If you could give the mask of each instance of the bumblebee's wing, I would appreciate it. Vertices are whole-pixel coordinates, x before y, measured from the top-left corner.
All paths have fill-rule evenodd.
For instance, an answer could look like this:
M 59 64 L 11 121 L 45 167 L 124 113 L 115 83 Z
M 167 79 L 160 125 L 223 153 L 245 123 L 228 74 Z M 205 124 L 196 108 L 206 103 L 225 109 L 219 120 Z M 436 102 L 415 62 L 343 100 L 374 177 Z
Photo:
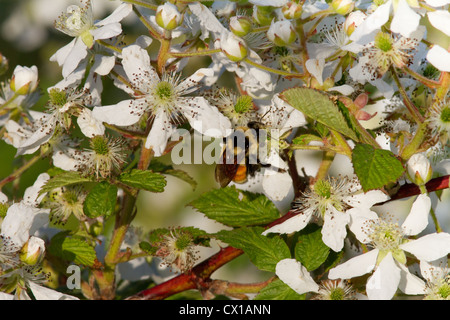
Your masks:
M 225 187 L 232 181 L 236 174 L 238 169 L 239 165 L 235 159 L 233 161 L 229 161 L 227 158 L 227 153 L 225 150 L 222 154 L 221 161 L 222 162 L 218 163 L 215 169 L 215 178 L 222 188 Z M 235 158 L 235 157 L 233 154 L 233 158 Z

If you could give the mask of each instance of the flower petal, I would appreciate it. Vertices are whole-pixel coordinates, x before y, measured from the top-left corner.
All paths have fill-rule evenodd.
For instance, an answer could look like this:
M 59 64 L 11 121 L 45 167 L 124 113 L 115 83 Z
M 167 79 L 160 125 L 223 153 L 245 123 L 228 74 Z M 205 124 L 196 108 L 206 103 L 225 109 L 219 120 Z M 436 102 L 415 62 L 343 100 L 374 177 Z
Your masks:
M 269 233 L 274 233 L 287 234 L 301 230 L 307 225 L 310 220 L 312 215 L 312 211 L 308 212 L 304 211 L 304 212 L 296 215 L 283 222 L 272 227 L 266 230 L 261 234 L 266 235 Z
M 440 233 L 435 233 L 426 235 L 418 239 L 402 244 L 400 248 L 411 253 L 416 256 L 420 260 L 431 261 L 439 259 L 446 255 L 450 252 L 450 234 L 442 232 Z
M 344 240 L 347 234 L 346 227 L 350 220 L 350 216 L 348 214 L 341 212 L 337 210 L 333 207 L 331 207 L 332 212 L 326 212 L 324 219 L 324 224 L 321 232 L 323 242 L 334 251 L 338 252 L 342 249 L 344 244 Z
M 124 3 L 123 3 L 117 7 L 109 16 L 102 20 L 94 24 L 97 26 L 104 26 L 112 23 L 116 23 L 119 22 L 131 13 L 132 9 L 132 4 Z
M 151 67 L 150 62 L 150 58 L 146 50 L 137 45 L 132 45 L 125 47 L 122 51 L 122 64 L 125 72 L 129 80 L 139 89 L 141 85 L 140 77 L 144 76 L 155 84 L 159 82 L 159 77 L 155 70 Z
M 360 40 L 363 36 L 367 35 L 376 30 L 379 29 L 388 21 L 392 4 L 391 0 L 387 1 L 387 2 L 380 6 L 361 23 L 350 36 L 350 40 L 355 41 Z
M 427 13 L 429 22 L 430 22 L 432 26 L 446 34 L 448 36 L 450 36 L 450 14 L 448 11 L 444 10 L 438 10 L 436 11 Z
M 142 101 L 140 98 L 135 100 L 124 100 L 115 105 L 104 106 L 98 107 L 94 107 L 92 111 L 92 116 L 96 119 L 103 122 L 120 126 L 126 126 L 134 124 L 139 121 L 139 120 L 142 115 L 142 109 L 140 108 Z
M 29 206 L 21 202 L 13 204 L 9 207 L 6 215 L 2 223 L 2 234 L 10 238 L 17 247 L 22 247 L 28 240 L 31 234 L 46 223 L 48 222 L 48 210 L 44 210 Z
M 407 235 L 417 235 L 426 228 L 428 224 L 428 220 L 431 207 L 431 201 L 430 197 L 426 194 L 420 194 L 416 199 L 413 204 L 410 212 L 405 220 L 402 225 L 402 228 L 406 236 Z
M 211 106 L 205 98 L 201 97 L 186 97 L 178 99 L 179 107 L 193 129 L 209 137 L 220 138 L 226 136 L 231 128 L 231 121 L 221 113 L 219 111 L 216 107 Z
M 427 60 L 435 67 L 439 70 L 442 71 L 446 72 L 450 72 L 450 52 L 449 52 L 440 46 L 438 45 L 434 45 L 428 52 L 426 56 Z
M 276 268 L 276 274 L 279 278 L 281 280 L 299 294 L 302 294 L 308 292 L 318 292 L 319 287 L 312 278 L 306 268 L 302 266 L 300 262 L 294 259 L 283 259 L 277 263 Z
M 401 277 L 399 285 L 399 289 L 406 294 L 411 295 L 415 295 L 424 294 L 425 292 L 425 282 L 421 279 L 415 275 L 410 272 L 407 267 L 401 264 L 399 264 L 399 266 L 401 270 Z
M 176 130 L 171 123 L 168 116 L 164 110 L 160 110 L 155 116 L 152 127 L 149 133 L 144 147 L 148 149 L 152 148 L 155 156 L 159 156 L 163 155 L 167 145 L 168 140 L 175 131 Z
M 350 220 L 349 227 L 350 229 L 355 235 L 358 240 L 363 243 L 369 243 L 370 239 L 368 236 L 368 231 L 369 224 L 368 226 L 369 221 L 378 220 L 378 215 L 374 212 L 366 208 L 353 208 L 346 211 L 346 213 L 350 216 Z
M 379 251 L 377 248 L 368 252 L 358 256 L 354 257 L 347 261 L 331 269 L 328 276 L 331 279 L 349 279 L 355 277 L 361 276 L 372 271 L 374 269 Z
M 379 190 L 372 190 L 365 193 L 358 193 L 344 198 L 343 201 L 349 205 L 353 207 L 365 208 L 369 208 L 373 206 L 374 204 L 382 202 L 389 200 L 389 196 L 387 195 L 383 192 Z
M 62 74 L 64 78 L 68 77 L 70 73 L 72 73 L 77 67 L 81 61 L 83 59 L 88 55 L 87 47 L 84 43 L 81 38 L 76 38 L 73 46 L 68 54 L 64 60 L 62 70 Z
M 401 277 L 401 270 L 396 263 L 393 258 L 391 253 L 389 252 L 384 258 L 376 269 L 372 276 L 367 280 L 366 290 L 369 300 L 389 300 L 393 297 L 397 290 Z
M 28 205 L 32 206 L 36 206 L 41 202 L 45 195 L 45 194 L 39 196 L 40 189 L 43 187 L 50 178 L 50 176 L 46 173 L 41 173 L 36 179 L 32 186 L 29 187 L 25 190 L 22 202 Z
M 263 188 L 266 195 L 270 200 L 275 201 L 281 201 L 289 195 L 294 195 L 293 192 L 292 179 L 288 172 L 277 172 L 266 170 L 262 183 Z
M 80 114 L 77 119 L 77 122 L 79 126 L 82 133 L 87 137 L 91 138 L 97 135 L 103 135 L 105 131 L 105 127 L 103 126 L 102 122 L 97 119 L 93 117 L 91 109 L 83 108 Z
M 29 286 L 36 300 L 79 300 L 79 299 L 73 296 L 61 293 L 55 290 L 42 286 L 30 281 Z
M 419 25 L 420 15 L 415 12 L 408 4 L 406 0 L 399 0 L 396 12 L 390 26 L 391 31 L 398 33 L 405 37 L 409 37 L 416 30 Z

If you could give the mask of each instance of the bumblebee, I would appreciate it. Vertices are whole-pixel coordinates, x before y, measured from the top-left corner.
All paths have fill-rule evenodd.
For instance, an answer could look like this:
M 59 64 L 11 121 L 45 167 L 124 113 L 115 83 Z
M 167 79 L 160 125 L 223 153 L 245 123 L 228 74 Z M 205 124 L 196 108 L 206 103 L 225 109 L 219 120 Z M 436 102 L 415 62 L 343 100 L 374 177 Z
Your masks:
M 215 170 L 215 178 L 222 188 L 227 186 L 232 181 L 240 184 L 246 182 L 249 175 L 253 176 L 257 170 L 263 166 L 258 159 L 260 137 L 263 127 L 262 123 L 255 121 L 250 121 L 246 127 L 238 127 L 234 133 L 224 139 L 224 147 L 220 158 Z

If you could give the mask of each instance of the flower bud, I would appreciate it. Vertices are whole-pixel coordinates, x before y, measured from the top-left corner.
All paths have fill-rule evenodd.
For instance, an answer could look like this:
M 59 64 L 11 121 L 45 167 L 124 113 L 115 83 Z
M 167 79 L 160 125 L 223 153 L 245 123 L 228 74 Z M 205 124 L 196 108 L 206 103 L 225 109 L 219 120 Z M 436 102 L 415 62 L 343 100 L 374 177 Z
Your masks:
M 236 62 L 241 61 L 246 58 L 247 54 L 248 54 L 248 50 L 245 43 L 238 37 L 232 33 L 224 34 L 220 37 L 220 47 L 223 53 L 232 61 Z
M 351 0 L 334 0 L 331 2 L 331 6 L 336 13 L 342 15 L 346 15 L 353 11 L 355 5 L 353 1 Z
M 20 252 L 20 260 L 25 263 L 29 265 L 34 265 L 42 261 L 42 259 L 44 255 L 45 249 L 45 245 L 43 240 L 39 238 L 33 236 L 25 243 Z
M 420 153 L 414 155 L 407 161 L 407 170 L 408 178 L 417 185 L 423 185 L 431 179 L 432 175 L 432 171 L 431 164 L 427 157 Z
M 273 22 L 272 23 L 267 33 L 267 37 L 277 46 L 285 46 L 290 44 L 296 40 L 297 35 L 290 21 L 286 20 Z
M 350 36 L 357 27 L 365 20 L 366 16 L 366 14 L 361 11 L 354 11 L 349 14 L 344 23 L 344 31 L 346 32 L 347 36 Z
M 283 14 L 286 19 L 298 19 L 301 17 L 303 8 L 301 4 L 294 2 L 289 2 L 283 6 L 282 9 L 281 8 Z
M 182 16 L 178 10 L 176 6 L 168 2 L 163 5 L 158 6 L 155 17 L 158 25 L 162 28 L 169 31 L 173 30 L 181 24 Z
M 241 16 L 234 16 L 230 18 L 230 23 L 229 25 L 232 32 L 236 35 L 240 37 L 242 37 L 246 35 L 252 30 L 252 26 L 251 22 L 247 17 Z
M 25 95 L 32 92 L 36 90 L 38 83 L 38 70 L 36 66 L 32 66 L 31 68 L 19 66 L 16 66 L 10 84 L 11 89 L 18 94 Z

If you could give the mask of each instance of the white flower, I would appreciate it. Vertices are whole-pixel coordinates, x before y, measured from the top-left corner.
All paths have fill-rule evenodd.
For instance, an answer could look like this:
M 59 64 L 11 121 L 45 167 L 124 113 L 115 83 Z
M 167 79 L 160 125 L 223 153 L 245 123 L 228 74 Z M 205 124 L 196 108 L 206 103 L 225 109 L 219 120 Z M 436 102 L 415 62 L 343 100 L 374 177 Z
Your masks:
M 406 265 L 406 258 L 405 251 L 414 255 L 421 261 L 432 261 L 446 256 L 450 251 L 450 234 L 444 233 L 433 233 L 414 240 L 405 239 L 404 234 L 401 227 L 393 223 L 389 223 L 377 218 L 362 220 L 352 229 L 360 242 L 370 244 L 374 249 L 353 258 L 330 270 L 329 279 L 347 279 L 360 276 L 375 271 L 368 279 L 366 289 L 369 299 L 391 299 L 398 288 L 406 294 L 424 294 L 425 286 L 422 280 L 410 273 Z
M 59 65 L 63 67 L 62 73 L 65 78 L 75 70 L 82 59 L 86 57 L 88 50 L 93 46 L 95 41 L 111 38 L 118 35 L 123 31 L 119 22 L 132 11 L 132 5 L 124 3 L 118 6 L 112 14 L 101 21 L 95 22 L 93 17 L 91 4 L 89 0 L 83 8 L 75 5 L 68 6 L 66 13 L 63 13 L 55 23 L 55 27 L 62 32 L 76 38 L 67 45 L 57 51 L 50 59 L 50 61 L 56 61 Z
M 294 259 L 283 259 L 277 263 L 275 272 L 279 279 L 281 280 L 299 294 L 303 294 L 309 292 L 319 292 L 319 287 L 313 279 L 305 267 L 298 261 Z
M 32 153 L 38 149 L 41 145 L 48 142 L 54 135 L 58 128 L 66 130 L 71 126 L 71 113 L 77 110 L 82 112 L 83 106 L 90 103 L 90 96 L 85 95 L 84 91 L 80 92 L 70 88 L 63 90 L 52 88 L 49 92 L 50 101 L 48 107 L 48 114 L 41 115 L 35 122 L 32 129 L 32 133 L 23 138 L 18 148 L 18 155 Z M 91 117 L 90 122 L 95 122 L 95 125 L 86 126 L 86 123 L 81 120 L 82 128 L 82 133 L 86 132 L 86 135 L 90 135 L 94 132 L 101 134 L 104 130 L 103 125 Z
M 323 220 L 322 235 L 322 239 L 326 245 L 336 252 L 341 250 L 344 244 L 344 240 L 347 234 L 346 226 L 356 219 L 363 217 L 376 217 L 376 213 L 369 209 L 376 203 L 383 202 L 390 198 L 379 190 L 372 190 L 365 193 L 360 192 L 360 185 L 356 181 L 352 181 L 347 178 L 343 178 L 339 180 L 334 179 L 317 181 L 312 190 L 305 193 L 297 200 L 299 213 L 293 217 L 264 231 L 263 234 L 274 233 L 292 233 L 303 229 L 310 221 L 314 216 Z
M 150 66 L 150 58 L 147 51 L 136 45 L 132 45 L 123 49 L 122 53 L 123 57 L 122 63 L 126 74 L 135 91 L 136 99 L 122 101 L 115 105 L 97 107 L 93 108 L 93 116 L 100 121 L 120 126 L 128 126 L 137 123 L 144 113 L 149 112 L 154 118 L 153 124 L 146 141 L 145 147 L 153 149 L 156 157 L 163 154 L 168 140 L 175 131 L 174 124 L 180 123 L 183 118 L 187 119 L 193 128 L 201 133 L 208 132 L 217 138 L 226 135 L 226 129 L 231 128 L 231 123 L 216 108 L 211 106 L 204 97 L 185 96 L 196 90 L 204 76 L 210 74 L 211 70 L 203 68 L 198 70 L 184 81 L 180 81 L 178 76 L 166 74 L 160 79 L 156 71 Z
M 32 92 L 36 90 L 38 83 L 38 70 L 36 66 L 32 66 L 31 68 L 27 67 L 19 66 L 19 65 L 15 67 L 12 78 L 10 84 L 11 88 L 18 94 L 25 95 Z

